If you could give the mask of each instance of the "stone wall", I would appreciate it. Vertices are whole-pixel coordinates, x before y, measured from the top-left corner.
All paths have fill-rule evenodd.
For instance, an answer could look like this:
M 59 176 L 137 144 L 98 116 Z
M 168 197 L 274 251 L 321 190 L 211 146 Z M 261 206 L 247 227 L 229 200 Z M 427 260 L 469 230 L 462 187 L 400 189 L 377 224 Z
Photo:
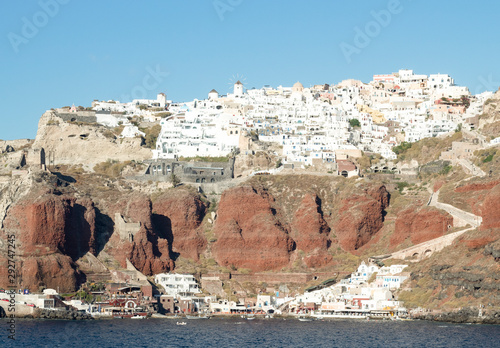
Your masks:
M 132 242 L 135 234 L 139 231 L 141 226 L 140 222 L 138 223 L 127 223 L 123 218 L 120 213 L 115 213 L 115 228 L 118 232 L 120 239 Z
M 233 178 L 234 168 L 234 158 L 232 158 L 227 162 L 187 162 L 168 159 L 144 161 L 149 165 L 145 173 L 145 177 L 149 180 L 162 181 L 169 181 L 172 171 L 179 180 L 184 183 L 194 183 L 203 184 L 216 183 L 230 180 Z
M 80 112 L 68 113 L 59 113 L 55 114 L 62 119 L 66 122 L 80 122 L 93 123 L 97 122 L 97 118 L 95 115 L 95 111 L 78 111 Z
M 296 284 L 305 284 L 310 281 L 316 280 L 320 280 L 326 278 L 333 278 L 345 275 L 350 274 L 349 272 L 329 272 L 327 273 L 263 273 L 243 274 L 239 274 L 231 273 L 231 279 L 236 281 L 240 283 L 248 282 L 252 282 L 256 283 L 263 282 L 270 284 L 279 284 L 283 283 Z
M 420 168 L 420 172 L 422 172 L 428 174 L 433 174 L 441 172 L 444 168 L 451 164 L 450 163 L 449 161 L 438 160 L 424 165 Z

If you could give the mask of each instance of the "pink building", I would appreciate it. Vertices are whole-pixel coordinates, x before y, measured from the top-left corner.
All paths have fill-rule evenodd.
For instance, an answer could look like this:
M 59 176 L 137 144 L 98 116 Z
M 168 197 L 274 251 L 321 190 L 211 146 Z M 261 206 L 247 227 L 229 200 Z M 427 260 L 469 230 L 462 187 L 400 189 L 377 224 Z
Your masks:
M 395 81 L 395 76 L 391 74 L 380 74 L 378 75 L 373 75 L 373 81 L 376 82 L 390 82 L 394 83 Z

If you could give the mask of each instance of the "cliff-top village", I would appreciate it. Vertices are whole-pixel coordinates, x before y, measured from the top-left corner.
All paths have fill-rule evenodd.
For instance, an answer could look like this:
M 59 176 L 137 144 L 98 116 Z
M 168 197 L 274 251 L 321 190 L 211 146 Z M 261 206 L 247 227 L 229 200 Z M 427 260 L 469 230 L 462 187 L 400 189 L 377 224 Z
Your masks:
M 409 69 L 390 74 L 374 75 L 372 81 L 345 80 L 336 85 L 323 84 L 305 87 L 299 82 L 290 87 L 277 86 L 248 89 L 239 81 L 234 84 L 232 93 L 222 95 L 211 89 L 206 99 L 179 103 L 170 101 L 164 93 L 158 93 L 156 100 L 136 99 L 129 102 L 94 100 L 91 107 L 66 107 L 47 111 L 51 118 L 47 125 L 54 125 L 63 122 L 74 124 L 94 124 L 121 131 L 118 140 L 143 138 L 147 135 L 139 129 L 139 122 L 161 125 L 149 159 L 144 159 L 144 172 L 132 178 L 141 181 L 171 182 L 175 176 L 178 182 L 196 187 L 199 192 L 220 192 L 242 180 L 256 175 L 299 174 L 310 168 L 348 178 L 378 173 L 405 176 L 417 176 L 420 165 L 396 161 L 398 148 L 425 138 L 444 137 L 459 131 L 472 132 L 478 127 L 478 116 L 493 92 L 472 95 L 467 88 L 455 85 L 453 78 L 446 74 L 418 75 Z M 72 308 L 95 317 L 134 317 L 174 315 L 205 317 L 212 315 L 274 316 L 284 314 L 322 318 L 406 318 L 409 314 L 402 302 L 395 299 L 394 293 L 410 276 L 404 270 L 407 264 L 384 266 L 383 261 L 391 255 L 381 255 L 362 262 L 355 271 L 330 274 L 323 272 L 269 274 L 240 272 L 194 274 L 158 273 L 148 278 L 127 259 L 127 268 L 112 270 L 112 282 L 100 282 L 97 277 L 86 289 L 85 294 L 92 294 L 92 303 L 74 296 L 65 298 L 57 289 L 46 289 L 41 293 L 33 293 L 21 288 L 15 299 L 27 315 L 37 308 L 52 310 Z M 460 166 L 474 175 L 487 175 L 471 162 L 472 151 L 498 145 L 500 137 L 489 139 L 477 135 L 469 141 L 454 142 L 451 148 L 441 153 L 440 159 Z M 60 165 L 58 152 L 52 149 L 36 148 L 22 154 L 13 175 L 24 176 L 30 164 L 38 165 L 42 170 Z M 450 244 L 454 238 L 442 238 L 401 251 L 395 258 L 414 260 L 424 258 Z M 122 241 L 133 242 L 143 225 L 115 213 L 114 228 Z M 252 166 L 235 174 L 235 155 L 253 155 L 262 150 L 272 159 L 266 167 Z M 225 283 L 231 279 L 240 282 L 262 283 L 256 297 L 246 297 L 247 292 L 234 289 L 227 291 Z M 361 171 L 357 161 L 365 154 L 380 156 L 380 161 Z M 304 290 L 289 289 L 290 284 L 304 284 L 321 278 L 325 280 Z M 104 266 L 100 260 L 88 253 L 89 262 Z M 212 212 L 207 222 L 214 224 L 218 214 Z M 472 216 L 470 223 L 479 227 L 480 218 Z M 8 302 L 10 294 L 0 293 L 1 300 Z M 428 205 L 436 205 L 438 200 L 431 197 Z M 85 140 L 86 134 L 78 136 Z

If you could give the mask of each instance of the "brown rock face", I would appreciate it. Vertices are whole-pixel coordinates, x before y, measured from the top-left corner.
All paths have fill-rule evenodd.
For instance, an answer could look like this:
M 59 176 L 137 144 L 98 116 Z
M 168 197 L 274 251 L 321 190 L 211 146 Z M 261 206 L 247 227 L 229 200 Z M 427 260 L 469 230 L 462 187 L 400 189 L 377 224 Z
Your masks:
M 266 192 L 249 187 L 237 187 L 224 192 L 219 203 L 218 216 L 214 230 L 217 239 L 212 248 L 212 252 L 218 263 L 224 266 L 234 266 L 238 268 L 248 268 L 254 271 L 260 271 L 280 269 L 289 263 L 289 252 L 295 248 L 295 244 L 279 221 L 276 211 L 273 206 L 274 199 Z
M 323 218 L 323 214 L 321 210 L 321 200 L 315 195 L 307 194 L 303 199 L 299 207 L 295 213 L 294 220 L 292 226 L 292 235 L 296 243 L 297 250 L 303 250 L 308 254 L 304 260 L 307 266 L 311 268 L 315 268 L 320 267 L 328 263 L 332 260 L 332 256 L 327 253 L 328 248 L 330 247 L 331 241 L 329 237 L 330 229 L 326 222 Z
M 480 214 L 482 218 L 481 230 L 500 228 L 500 184 L 495 186 L 486 194 L 485 198 L 480 207 Z
M 42 257 L 30 257 L 26 258 L 21 262 L 22 268 L 22 275 L 23 287 L 28 288 L 33 291 L 37 291 L 41 288 L 50 288 L 57 289 L 61 292 L 70 292 L 76 290 L 81 280 L 81 274 L 76 270 L 72 259 L 68 256 L 60 254 L 55 254 Z
M 161 196 L 154 202 L 153 209 L 154 213 L 153 218 L 155 229 L 161 236 L 169 241 L 174 255 L 179 254 L 184 257 L 198 260 L 200 253 L 205 250 L 207 243 L 206 239 L 201 230 L 200 225 L 205 215 L 207 207 L 199 198 L 198 196 L 185 190 L 179 189 L 169 191 Z
M 109 245 L 106 249 L 115 259 L 119 261 L 122 267 L 126 268 L 126 259 L 128 259 L 138 270 L 146 275 L 151 275 L 157 273 L 167 272 L 173 268 L 174 264 L 170 257 L 170 246 L 167 239 L 163 237 L 154 230 L 152 220 L 152 204 L 148 197 L 144 196 L 133 196 L 129 197 L 125 197 L 115 205 L 110 207 L 110 211 L 118 212 L 127 219 L 128 222 L 139 222 L 141 226 L 138 232 L 133 236 L 133 240 L 122 240 L 116 230 L 111 239 Z
M 418 244 L 444 235 L 448 229 L 448 226 L 453 226 L 453 217 L 447 213 L 443 212 L 431 207 L 423 207 L 419 209 L 414 207 L 405 210 L 399 213 L 396 220 L 394 233 L 391 238 L 390 243 L 391 246 L 396 246 L 402 243 L 408 238 L 410 238 L 413 244 Z
M 81 276 L 73 262 L 88 251 L 94 251 L 95 243 L 95 212 L 92 201 L 88 200 L 79 201 L 73 197 L 55 195 L 46 193 L 39 196 L 35 194 L 21 201 L 9 210 L 5 222 L 5 231 L 16 236 L 17 250 L 22 266 L 18 268 L 22 281 L 21 285 L 32 290 L 38 290 L 39 286 L 52 287 L 59 286 L 60 290 L 71 291 L 75 289 Z
M 339 211 L 339 220 L 335 227 L 336 234 L 340 244 L 343 249 L 351 252 L 356 250 L 370 241 L 371 237 L 382 228 L 384 219 L 384 210 L 389 204 L 389 194 L 384 186 L 380 186 L 365 190 L 364 194 L 354 194 L 349 198 L 345 200 Z

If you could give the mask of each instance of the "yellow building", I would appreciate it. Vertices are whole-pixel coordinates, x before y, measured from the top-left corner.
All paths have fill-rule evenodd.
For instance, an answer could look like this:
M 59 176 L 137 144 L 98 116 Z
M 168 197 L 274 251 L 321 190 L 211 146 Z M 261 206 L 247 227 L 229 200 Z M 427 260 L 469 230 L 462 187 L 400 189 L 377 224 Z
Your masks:
M 358 111 L 368 113 L 372 118 L 373 123 L 377 124 L 381 124 L 386 122 L 387 121 L 384 116 L 384 114 L 376 110 L 374 110 L 365 105 L 363 105 L 357 104 Z

